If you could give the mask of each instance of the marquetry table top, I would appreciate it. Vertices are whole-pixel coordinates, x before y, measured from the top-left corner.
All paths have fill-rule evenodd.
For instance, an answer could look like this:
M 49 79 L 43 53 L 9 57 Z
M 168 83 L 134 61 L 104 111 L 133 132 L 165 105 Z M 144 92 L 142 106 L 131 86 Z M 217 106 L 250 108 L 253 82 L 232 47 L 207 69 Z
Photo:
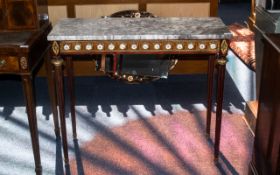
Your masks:
M 0 35 L 0 47 L 7 47 L 11 45 L 15 45 L 20 46 L 25 45 L 29 38 L 30 39 L 32 35 L 34 32 L 29 31 L 25 31 L 23 32 L 1 32 Z
M 105 18 L 89 19 L 69 18 L 60 20 L 48 36 L 49 41 L 94 40 L 175 40 L 198 39 L 230 39 L 232 36 L 226 25 L 222 21 L 220 18 L 212 17 L 199 18 L 177 17 L 170 18 Z

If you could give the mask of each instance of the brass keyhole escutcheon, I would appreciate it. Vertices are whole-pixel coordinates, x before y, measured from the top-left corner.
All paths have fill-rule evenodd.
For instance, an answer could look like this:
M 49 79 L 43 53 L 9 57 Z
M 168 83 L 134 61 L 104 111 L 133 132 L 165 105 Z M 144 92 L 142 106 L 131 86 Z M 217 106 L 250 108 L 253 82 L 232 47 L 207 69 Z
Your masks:
M 6 62 L 6 60 L 2 59 L 0 59 L 0 68 L 5 66 Z

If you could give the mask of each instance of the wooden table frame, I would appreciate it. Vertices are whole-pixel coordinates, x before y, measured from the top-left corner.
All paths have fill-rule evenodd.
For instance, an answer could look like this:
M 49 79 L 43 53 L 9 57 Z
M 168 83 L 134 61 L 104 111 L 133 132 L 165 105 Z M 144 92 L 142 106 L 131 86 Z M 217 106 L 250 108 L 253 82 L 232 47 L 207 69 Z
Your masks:
M 65 164 L 69 165 L 68 147 L 67 140 L 67 134 L 65 122 L 65 111 L 63 69 L 63 65 L 65 66 L 68 77 L 68 85 L 71 103 L 71 113 L 73 138 L 77 139 L 76 127 L 75 104 L 75 99 L 73 81 L 74 83 L 73 70 L 73 65 L 72 58 L 77 55 L 108 54 L 113 54 L 116 62 L 117 54 L 175 54 L 198 55 L 205 55 L 208 59 L 208 83 L 207 87 L 208 91 L 207 98 L 207 113 L 206 132 L 209 137 L 210 135 L 212 104 L 214 73 L 215 66 L 217 69 L 217 96 L 216 101 L 217 105 L 216 114 L 215 142 L 214 147 L 214 158 L 217 162 L 219 156 L 222 114 L 223 94 L 224 89 L 225 67 L 227 62 L 226 57 L 228 50 L 228 41 L 224 39 L 202 40 L 204 39 L 193 39 L 191 40 L 168 40 L 156 41 L 157 40 L 122 41 L 52 41 L 52 63 L 54 68 L 56 85 L 56 93 L 58 102 L 61 127 L 61 131 L 63 146 Z M 146 49 L 141 48 L 146 42 L 151 46 L 156 43 L 160 44 L 159 50 L 155 50 L 155 48 L 150 47 Z M 119 46 L 121 42 L 125 42 L 127 46 L 125 50 L 121 50 Z M 174 46 L 179 42 L 184 44 L 184 49 L 179 49 Z M 132 44 L 136 42 L 138 49 L 135 50 L 131 48 Z M 194 48 L 188 49 L 186 45 L 193 42 Z M 171 43 L 171 48 L 167 50 L 164 46 L 169 43 Z M 97 49 L 99 44 L 100 42 L 104 47 L 100 50 Z M 115 49 L 109 49 L 109 44 L 114 44 Z M 87 49 L 88 42 L 92 45 L 92 49 Z M 214 49 L 209 46 L 214 43 L 217 45 Z M 200 48 L 201 43 L 205 44 L 206 47 Z M 63 64 L 65 60 L 67 64 Z
M 26 104 L 26 110 L 28 119 L 28 123 L 30 132 L 35 166 L 35 171 L 37 175 L 41 175 L 42 171 L 40 151 L 39 144 L 38 131 L 36 111 L 36 103 L 34 89 L 34 75 L 37 71 L 43 61 L 45 61 L 46 69 L 47 73 L 51 73 L 51 65 L 49 57 L 49 51 L 51 47 L 47 41 L 47 36 L 52 27 L 50 23 L 45 23 L 40 29 L 34 30 L 30 36 L 23 44 L 11 43 L 4 41 L 0 46 L 0 75 L 4 76 L 7 74 L 20 76 L 22 81 L 24 96 Z M 52 99 L 52 107 L 55 130 L 56 135 L 59 136 L 59 132 L 58 115 L 55 104 L 56 104 L 55 99 Z M 54 82 L 48 76 L 49 90 L 50 96 L 55 97 L 54 93 L 55 93 L 52 83 Z M 24 34 L 24 32 L 18 32 L 18 35 Z M 9 32 L 6 32 L 5 35 L 10 36 Z

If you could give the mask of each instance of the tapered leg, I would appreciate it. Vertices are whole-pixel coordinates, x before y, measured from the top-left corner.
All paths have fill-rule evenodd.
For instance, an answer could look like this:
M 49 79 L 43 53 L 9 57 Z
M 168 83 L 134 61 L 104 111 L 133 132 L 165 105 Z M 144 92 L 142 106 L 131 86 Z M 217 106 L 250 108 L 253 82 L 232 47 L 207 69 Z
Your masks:
M 63 148 L 65 165 L 68 166 L 69 164 L 68 148 L 67 139 L 67 134 L 65 118 L 65 109 L 64 90 L 63 73 L 62 69 L 63 59 L 59 58 L 60 57 L 56 57 L 52 60 L 52 64 L 54 65 L 55 74 L 56 86 L 56 91 L 59 109 L 60 122 L 61 126 L 61 132 Z
M 71 57 L 67 57 L 66 59 L 67 63 L 66 70 L 67 68 L 68 82 L 68 86 L 70 98 L 70 105 L 71 113 L 72 125 L 73 139 L 77 139 L 76 127 L 76 123 L 75 106 L 75 96 L 74 81 L 73 66 L 73 62 Z
M 206 132 L 208 136 L 210 136 L 211 120 L 212 104 L 213 88 L 213 77 L 215 64 L 215 60 L 216 56 L 211 55 L 208 61 L 208 85 L 207 90 L 208 88 L 207 99 L 207 115 L 206 128 Z
M 35 103 L 33 83 L 32 79 L 32 75 L 25 74 L 27 75 L 21 75 L 23 85 L 24 93 L 26 104 L 28 119 L 31 136 L 33 153 L 34 157 L 35 165 L 35 171 L 37 175 L 41 175 L 42 173 L 42 169 L 40 155 L 39 143 L 38 132 L 37 122 L 36 111 L 36 107 Z
M 214 156 L 216 161 L 218 160 L 220 144 L 221 127 L 222 117 L 222 112 L 223 96 L 224 86 L 225 70 L 225 66 L 226 62 L 225 58 L 219 58 L 217 66 L 217 101 L 216 118 L 216 122 L 215 137 Z
M 54 129 L 56 137 L 60 137 L 59 131 L 60 133 L 59 124 L 58 115 L 57 104 L 57 100 L 55 90 L 55 85 L 54 72 L 52 64 L 51 65 L 49 54 L 46 58 L 45 56 L 45 67 L 47 75 L 48 83 L 49 94 L 50 96 L 52 111 L 53 115 Z

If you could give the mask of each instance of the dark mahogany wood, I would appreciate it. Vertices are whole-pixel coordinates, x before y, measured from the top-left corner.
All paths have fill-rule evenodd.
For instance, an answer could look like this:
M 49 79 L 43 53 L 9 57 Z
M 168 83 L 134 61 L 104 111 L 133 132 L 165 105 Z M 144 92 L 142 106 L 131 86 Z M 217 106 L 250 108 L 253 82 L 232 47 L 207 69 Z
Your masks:
M 36 113 L 36 101 L 35 99 L 33 78 L 40 66 L 49 49 L 49 44 L 46 39 L 48 34 L 51 29 L 51 25 L 46 21 L 41 26 L 38 30 L 31 31 L 15 32 L 0 32 L 0 74 L 12 74 L 21 76 L 22 80 L 22 84 L 24 89 L 24 94 L 26 101 L 27 112 L 29 125 L 31 135 L 33 154 L 34 152 L 35 170 L 37 175 L 42 175 L 42 170 L 40 156 L 38 135 Z
M 207 90 L 208 91 L 207 96 L 207 115 L 206 128 L 206 132 L 208 136 L 210 136 L 211 120 L 212 104 L 213 88 L 213 82 L 214 78 L 213 73 L 214 75 L 215 61 L 215 56 L 210 56 L 208 62 L 208 70 L 207 77 L 208 81 Z
M 51 102 L 51 104 L 53 115 L 54 129 L 56 136 L 56 137 L 60 137 L 59 121 L 58 118 L 57 101 L 55 89 L 55 83 L 54 70 L 52 68 L 51 60 L 49 59 L 50 55 L 48 51 L 46 58 L 45 56 L 45 67 L 47 75 L 48 83 L 49 94 Z
M 34 91 L 33 84 L 32 75 L 28 74 L 27 75 L 23 75 L 21 76 L 23 84 L 24 92 L 26 103 L 27 112 L 30 131 L 32 143 L 33 152 L 34 156 L 35 166 L 35 170 L 36 174 L 42 174 L 42 168 L 41 163 L 39 146 L 38 131 L 37 125 L 36 108 L 34 97 Z
M 219 154 L 220 150 L 220 138 L 222 115 L 223 96 L 224 86 L 225 70 L 226 60 L 226 56 L 228 48 L 227 40 L 223 40 L 221 45 L 221 49 L 215 52 L 211 51 L 201 52 L 180 52 L 170 51 L 170 54 L 175 54 L 200 55 L 200 60 L 202 55 L 209 59 L 208 82 L 208 93 L 207 102 L 209 108 L 207 112 L 207 127 L 206 129 L 207 133 L 210 133 L 210 126 L 212 102 L 213 78 L 214 71 L 215 67 L 215 62 L 217 62 L 217 97 L 216 104 L 217 102 L 216 119 L 215 139 L 214 148 L 214 156 L 216 161 L 218 161 Z M 75 113 L 74 107 L 75 105 L 74 91 L 73 84 L 74 80 L 72 80 L 73 76 L 73 67 L 72 62 L 73 56 L 81 55 L 86 54 L 81 51 L 77 51 L 73 52 L 65 53 L 59 50 L 59 46 L 57 42 L 53 42 L 53 55 L 52 62 L 55 68 L 56 84 L 56 93 L 58 101 L 61 124 L 61 130 L 63 146 L 65 160 L 65 164 L 69 165 L 67 140 L 65 120 L 65 112 L 64 91 L 64 87 L 63 76 L 64 78 L 63 69 L 63 59 L 61 58 L 66 58 L 67 63 L 66 66 L 69 78 L 68 83 L 70 92 L 71 104 L 71 112 Z M 166 52 L 154 52 L 138 51 L 133 53 L 131 52 L 114 52 L 114 54 L 166 54 Z M 72 124 L 73 128 L 73 135 L 76 136 L 76 120 Z M 99 53 L 93 51 L 92 54 L 97 54 Z M 71 121 L 73 122 L 74 116 Z
M 36 111 L 36 104 L 32 80 L 34 75 L 38 70 L 49 49 L 49 44 L 47 41 L 47 36 L 52 27 L 48 20 L 47 0 L 0 0 L 0 74 L 14 74 L 22 76 L 22 82 L 24 89 L 30 131 L 35 164 L 35 171 L 37 175 L 42 175 L 42 170 L 40 157 Z M 55 100 L 52 99 L 52 108 L 54 112 L 54 123 L 56 134 L 59 130 Z M 50 96 L 53 97 L 54 90 L 50 89 Z
M 52 64 L 54 65 L 55 75 L 56 88 L 56 92 L 59 108 L 59 112 L 61 128 L 61 134 L 63 142 L 63 144 L 64 160 L 67 167 L 69 165 L 68 146 L 67 137 L 67 133 L 65 117 L 65 105 L 64 88 L 63 73 L 62 69 L 64 60 L 56 56 L 56 58 L 52 60 Z
M 250 163 L 251 168 L 249 174 L 274 175 L 280 175 L 280 92 L 279 94 L 280 85 L 280 34 L 270 34 L 264 36 L 264 49 L 262 69 L 261 80 L 261 84 L 259 98 L 259 105 L 257 117 L 257 121 L 255 133 L 253 156 L 251 164 Z
M 216 102 L 217 102 L 216 116 L 216 120 L 215 137 L 214 154 L 215 161 L 216 160 L 218 160 L 220 147 L 220 139 L 221 131 L 222 113 L 223 95 L 224 87 L 225 69 L 225 65 L 217 64 L 217 98 Z M 221 59 L 220 57 L 219 59 Z
M 70 99 L 70 108 L 71 112 L 72 126 L 73 139 L 77 139 L 76 124 L 76 120 L 75 107 L 76 101 L 74 91 L 75 93 L 74 84 L 74 75 L 73 70 L 74 70 L 73 66 L 73 62 L 71 57 L 67 57 L 66 59 L 67 69 L 68 87 Z

